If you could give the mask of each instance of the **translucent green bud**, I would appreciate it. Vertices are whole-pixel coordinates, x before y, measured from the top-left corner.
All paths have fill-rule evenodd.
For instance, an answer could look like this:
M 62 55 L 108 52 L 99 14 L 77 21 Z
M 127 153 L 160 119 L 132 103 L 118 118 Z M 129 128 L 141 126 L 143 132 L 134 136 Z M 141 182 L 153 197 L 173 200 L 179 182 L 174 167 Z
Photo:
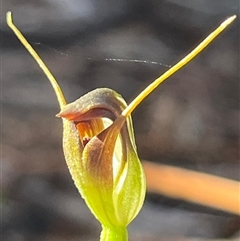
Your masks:
M 143 170 L 137 154 L 132 124 L 131 116 L 126 117 L 121 115 L 122 112 L 127 106 L 122 97 L 114 91 L 109 89 L 104 88 L 91 91 L 74 102 L 64 106 L 58 116 L 64 118 L 64 124 L 63 147 L 66 160 L 76 186 L 92 212 L 99 221 L 106 227 L 127 226 L 134 218 L 142 207 L 145 196 L 146 188 L 145 178 Z

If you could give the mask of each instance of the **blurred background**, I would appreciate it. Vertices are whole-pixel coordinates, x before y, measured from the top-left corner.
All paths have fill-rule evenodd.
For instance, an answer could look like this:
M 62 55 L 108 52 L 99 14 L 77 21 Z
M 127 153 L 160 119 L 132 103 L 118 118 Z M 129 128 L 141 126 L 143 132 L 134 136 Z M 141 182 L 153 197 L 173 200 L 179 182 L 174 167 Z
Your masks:
M 2 125 L 1 129 L 2 143 L 1 165 L 2 183 L 2 241 L 26 241 L 99 240 L 100 226 L 89 211 L 74 186 L 66 166 L 61 147 L 62 130 L 61 121 L 54 116 L 59 110 L 55 95 L 47 79 L 34 61 L 5 24 L 5 15 L 8 10 L 12 10 L 14 21 L 40 55 L 60 83 L 68 102 L 73 101 L 89 91 L 98 87 L 109 87 L 120 93 L 129 102 L 144 88 L 169 68 L 163 65 L 172 65 L 183 57 L 224 20 L 229 16 L 239 13 L 239 0 L 130 0 L 24 0 L 2 0 L 1 11 L 1 77 Z M 189 64 L 163 84 L 141 104 L 133 114 L 136 139 L 140 158 L 148 161 L 180 167 L 221 176 L 239 181 L 239 20 L 239 16 L 208 48 Z M 235 215 L 174 199 L 158 194 L 148 193 L 145 204 L 140 214 L 129 227 L 130 240 L 181 240 L 238 239 L 240 232 L 240 219 Z M 159 62 L 159 64 L 106 61 L 111 58 L 136 59 Z

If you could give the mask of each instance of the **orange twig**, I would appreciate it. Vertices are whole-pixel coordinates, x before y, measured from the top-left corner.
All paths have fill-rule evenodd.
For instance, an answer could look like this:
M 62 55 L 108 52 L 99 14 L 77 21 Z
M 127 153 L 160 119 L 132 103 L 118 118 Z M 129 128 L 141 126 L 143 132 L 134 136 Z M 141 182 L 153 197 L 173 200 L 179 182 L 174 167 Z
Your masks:
M 235 214 L 240 215 L 240 182 L 235 181 L 220 177 L 214 176 L 209 174 L 201 173 L 194 171 L 187 170 L 182 168 L 178 168 L 165 165 L 155 164 L 144 161 L 143 164 L 146 176 L 147 181 L 147 185 L 148 191 L 152 192 L 156 192 L 170 197 L 177 198 L 196 203 L 222 210 Z

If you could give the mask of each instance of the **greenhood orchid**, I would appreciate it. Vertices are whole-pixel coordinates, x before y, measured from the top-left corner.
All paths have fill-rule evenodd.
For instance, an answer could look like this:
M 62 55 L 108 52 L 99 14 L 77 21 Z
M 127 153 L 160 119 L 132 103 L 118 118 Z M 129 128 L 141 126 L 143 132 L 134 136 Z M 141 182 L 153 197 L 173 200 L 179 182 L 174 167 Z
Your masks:
M 127 105 L 121 96 L 111 89 L 103 88 L 91 91 L 74 102 L 66 105 L 57 116 L 64 118 L 63 148 L 66 160 L 75 183 L 92 212 L 104 227 L 126 227 L 138 213 L 142 206 L 144 200 L 146 188 L 145 179 L 142 167 L 137 154 L 132 125 L 131 116 L 127 117 L 120 115 Z
M 64 155 L 70 172 L 76 186 L 92 212 L 102 225 L 103 229 L 101 236 L 101 241 L 124 241 L 128 240 L 127 227 L 139 212 L 143 204 L 145 196 L 146 188 L 145 177 L 141 163 L 138 157 L 134 137 L 131 115 L 132 112 L 138 105 L 144 99 L 165 80 L 185 65 L 196 56 L 221 32 L 237 17 L 233 16 L 226 20 L 204 40 L 191 52 L 184 58 L 153 82 L 145 89 L 128 105 L 120 95 L 111 89 L 103 88 L 94 90 L 81 97 L 73 103 L 67 104 L 64 96 L 57 82 L 49 70 L 39 56 L 12 22 L 11 13 L 7 12 L 7 21 L 8 25 L 40 66 L 50 81 L 56 94 L 60 107 L 60 112 L 56 115 L 62 118 L 63 122 L 63 145 Z

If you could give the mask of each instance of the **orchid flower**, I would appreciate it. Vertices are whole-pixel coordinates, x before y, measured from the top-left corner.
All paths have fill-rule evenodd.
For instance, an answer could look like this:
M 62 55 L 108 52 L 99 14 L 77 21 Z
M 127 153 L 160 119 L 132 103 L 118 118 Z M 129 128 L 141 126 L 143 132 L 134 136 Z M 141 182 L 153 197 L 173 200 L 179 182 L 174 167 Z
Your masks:
M 130 116 L 126 117 L 121 115 L 122 111 L 128 106 L 121 96 L 111 89 L 103 88 L 91 91 L 72 103 L 65 105 L 57 116 L 64 118 L 63 148 L 65 156 L 70 172 L 77 187 L 92 212 L 101 223 L 104 231 L 111 230 L 124 236 L 126 235 L 126 227 L 133 219 L 137 215 L 143 204 L 146 190 L 145 177 L 140 161 L 137 154 L 132 125 L 132 121 Z
M 7 21 L 8 25 L 40 66 L 50 81 L 56 94 L 60 107 L 60 113 L 56 115 L 62 118 L 63 122 L 63 147 L 65 159 L 74 182 L 77 188 L 94 216 L 98 219 L 102 226 L 101 241 L 128 241 L 127 227 L 140 211 L 144 201 L 146 189 L 146 185 L 144 173 L 142 166 L 137 154 L 137 150 L 135 142 L 131 115 L 132 111 L 156 88 L 165 80 L 185 65 L 196 56 L 221 32 L 237 17 L 233 16 L 226 20 L 204 40 L 191 52 L 184 58 L 158 78 L 145 89 L 128 105 L 120 95 L 111 89 L 103 88 L 94 90 L 81 97 L 73 103 L 67 104 L 61 89 L 53 76 L 42 60 L 13 23 L 12 21 L 11 12 L 7 12 Z

